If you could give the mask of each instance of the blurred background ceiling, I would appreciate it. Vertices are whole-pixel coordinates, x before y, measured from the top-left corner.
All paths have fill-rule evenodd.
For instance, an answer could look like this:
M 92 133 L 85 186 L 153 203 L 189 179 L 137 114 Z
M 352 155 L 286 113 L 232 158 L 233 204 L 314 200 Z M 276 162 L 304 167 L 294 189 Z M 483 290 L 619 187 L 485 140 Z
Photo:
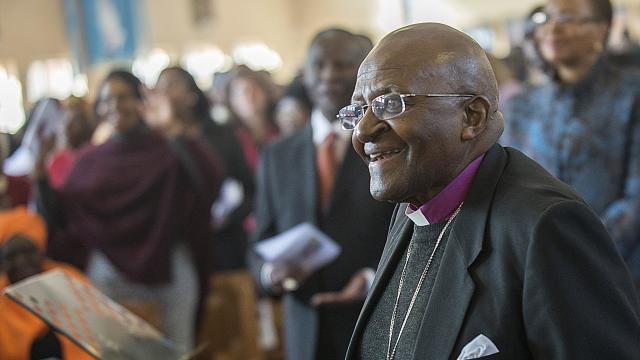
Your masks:
M 204 89 L 210 85 L 213 73 L 226 70 L 235 63 L 243 63 L 255 69 L 269 70 L 278 82 L 285 83 L 293 77 L 302 64 L 307 44 L 315 32 L 330 26 L 337 26 L 368 35 L 375 41 L 384 34 L 404 24 L 422 21 L 444 22 L 467 32 L 497 57 L 505 57 L 522 38 L 524 16 L 542 0 L 325 0 L 321 1 L 303 0 L 0 0 L 0 118 L 10 103 L 22 102 L 25 106 L 43 96 L 65 97 L 71 94 L 91 96 L 98 80 L 110 69 L 117 66 L 130 68 L 148 84 L 153 84 L 158 72 L 169 64 L 180 64 L 192 72 Z M 615 0 L 616 18 L 612 39 L 616 41 L 626 30 L 633 40 L 640 37 L 640 0 Z M 118 51 L 104 52 L 110 46 Z

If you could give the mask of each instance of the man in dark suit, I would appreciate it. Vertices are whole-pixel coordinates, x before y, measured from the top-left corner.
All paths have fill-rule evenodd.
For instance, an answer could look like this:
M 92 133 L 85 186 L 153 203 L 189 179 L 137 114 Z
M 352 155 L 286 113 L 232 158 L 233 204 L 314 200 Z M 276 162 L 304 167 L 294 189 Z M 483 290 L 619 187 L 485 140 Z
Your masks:
M 353 129 L 353 146 L 370 169 L 370 191 L 377 200 L 398 203 L 374 283 L 360 315 L 347 354 L 347 359 L 636 359 L 640 353 L 640 313 L 630 276 L 600 220 L 574 191 L 517 150 L 502 147 L 496 143 L 503 129 L 502 115 L 498 110 L 497 84 L 486 55 L 476 42 L 461 32 L 439 23 L 409 25 L 386 36 L 370 53 L 360 67 L 352 104 L 340 110 L 340 120 L 346 128 Z
M 383 248 L 393 205 L 376 202 L 367 190 L 369 178 L 367 169 L 350 147 L 350 133 L 343 131 L 335 120 L 339 109 L 349 103 L 354 87 L 358 66 L 371 48 L 371 43 L 361 36 L 337 29 L 330 29 L 317 34 L 310 44 L 304 68 L 304 82 L 314 104 L 310 123 L 301 131 L 266 148 L 262 155 L 257 178 L 256 214 L 257 224 L 254 240 L 260 241 L 305 222 L 314 224 L 339 244 L 342 251 L 337 259 L 313 274 L 306 274 L 293 264 L 264 263 L 256 256 L 251 257 L 252 270 L 261 287 L 270 294 L 283 294 L 286 356 L 291 360 L 338 359 L 343 357 L 358 315 Z

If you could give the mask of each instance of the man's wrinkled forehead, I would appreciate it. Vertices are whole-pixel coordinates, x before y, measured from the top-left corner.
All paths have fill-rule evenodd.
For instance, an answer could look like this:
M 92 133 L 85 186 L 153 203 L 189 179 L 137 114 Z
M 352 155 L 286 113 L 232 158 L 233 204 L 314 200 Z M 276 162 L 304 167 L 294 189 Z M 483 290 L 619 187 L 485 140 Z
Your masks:
M 385 93 L 407 91 L 406 87 L 410 86 L 408 85 L 406 79 L 410 77 L 408 69 L 400 67 L 388 67 L 384 68 L 372 68 L 365 72 L 359 72 L 353 97 L 353 100 L 358 100 L 367 98 L 371 96 L 381 95 Z
M 360 96 L 365 97 L 370 93 L 380 93 L 386 90 L 403 91 L 443 91 L 446 87 L 446 75 L 450 67 L 455 66 L 456 53 L 444 51 L 435 54 L 431 57 L 415 58 L 410 58 L 398 56 L 390 56 L 384 55 L 379 58 L 378 53 L 374 53 L 367 57 L 359 69 L 358 74 L 355 97 Z
M 389 69 L 408 68 L 416 70 L 422 68 L 448 66 L 453 66 L 459 58 L 459 54 L 454 51 L 446 50 L 429 52 L 423 51 L 416 54 L 409 51 L 403 51 L 395 50 L 389 47 L 382 47 L 374 50 L 364 61 L 359 70 L 359 76 L 365 73 L 380 69 Z

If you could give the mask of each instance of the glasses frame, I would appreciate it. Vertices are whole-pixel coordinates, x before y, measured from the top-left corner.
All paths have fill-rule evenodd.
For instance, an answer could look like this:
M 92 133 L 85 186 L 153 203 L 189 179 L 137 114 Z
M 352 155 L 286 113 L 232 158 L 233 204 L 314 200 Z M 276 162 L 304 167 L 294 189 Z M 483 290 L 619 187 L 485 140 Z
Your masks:
M 359 122 L 361 121 L 370 105 L 365 105 L 351 104 L 340 109 L 338 115 L 335 116 L 340 122 L 343 130 L 354 130 Z M 424 94 L 408 93 L 400 94 L 392 92 L 378 96 L 372 100 L 372 102 L 381 97 L 388 96 L 394 94 L 399 95 L 402 103 L 402 110 L 397 114 L 383 119 L 373 114 L 378 120 L 385 121 L 393 119 L 403 114 L 406 110 L 406 104 L 404 99 L 408 97 L 418 97 L 441 98 L 460 98 L 464 97 L 469 98 L 479 96 L 474 94 L 452 93 L 432 93 Z M 362 114 L 357 120 L 353 122 L 352 128 L 345 126 L 346 120 L 344 120 L 340 114 L 343 110 L 351 106 L 356 106 L 362 108 Z
M 536 27 L 548 26 L 552 23 L 562 26 L 571 25 L 577 25 L 600 22 L 605 20 L 603 18 L 596 16 L 581 16 L 567 15 L 563 14 L 557 15 L 551 14 L 544 11 L 540 11 L 532 15 L 531 18 Z M 544 15 L 544 19 L 540 18 Z

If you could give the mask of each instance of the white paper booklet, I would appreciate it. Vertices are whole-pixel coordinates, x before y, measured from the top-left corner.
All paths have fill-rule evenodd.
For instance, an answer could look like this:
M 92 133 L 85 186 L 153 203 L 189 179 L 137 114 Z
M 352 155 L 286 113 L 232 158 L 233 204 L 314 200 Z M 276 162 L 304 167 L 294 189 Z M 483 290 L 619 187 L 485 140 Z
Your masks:
M 275 263 L 286 262 L 291 262 L 300 266 L 305 273 L 310 274 L 332 261 L 339 256 L 341 249 L 339 245 L 327 235 L 310 223 L 302 223 L 290 229 L 275 236 L 260 242 L 255 246 L 256 252 L 266 261 Z

